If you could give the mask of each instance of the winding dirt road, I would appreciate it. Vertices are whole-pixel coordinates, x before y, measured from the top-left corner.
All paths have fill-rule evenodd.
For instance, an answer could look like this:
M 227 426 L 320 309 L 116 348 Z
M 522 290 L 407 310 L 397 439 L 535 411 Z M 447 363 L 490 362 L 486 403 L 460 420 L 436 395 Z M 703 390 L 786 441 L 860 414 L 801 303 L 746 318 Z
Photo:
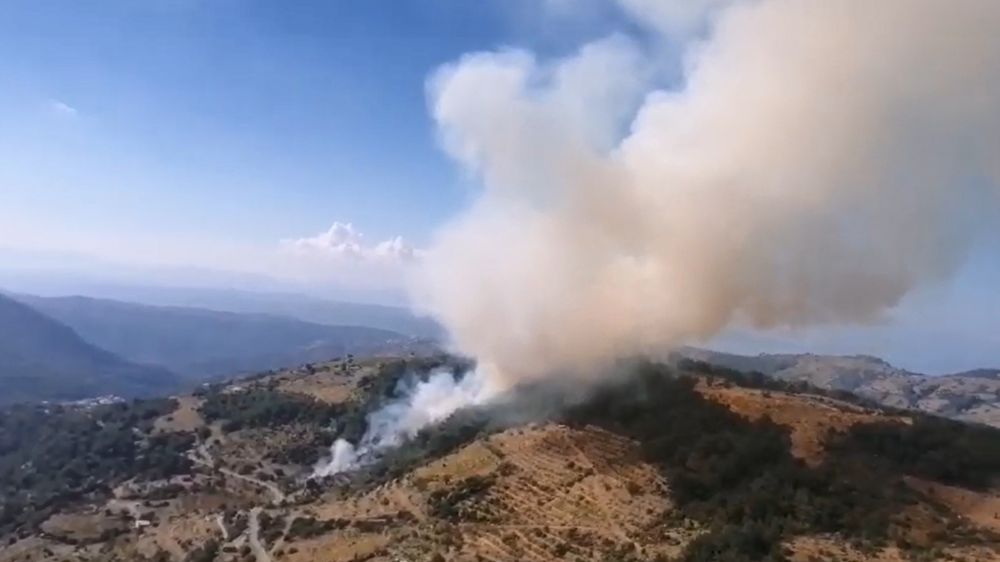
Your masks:
M 245 481 L 262 488 L 267 489 L 271 496 L 271 503 L 276 505 L 280 504 L 286 500 L 287 496 L 278 486 L 273 483 L 264 481 L 249 475 L 242 474 L 227 468 L 221 467 L 217 467 L 214 460 L 204 444 L 200 444 L 189 457 L 194 463 L 210 468 L 227 476 Z
M 219 466 L 208 450 L 205 443 L 201 443 L 188 455 L 192 462 L 233 478 L 245 481 L 268 491 L 271 497 L 271 505 L 281 505 L 287 498 L 286 494 L 275 484 Z M 247 536 L 248 542 L 257 562 L 275 562 L 260 540 L 260 525 L 259 516 L 264 507 L 258 506 L 251 509 L 248 520 Z M 225 536 L 225 527 L 219 522 Z

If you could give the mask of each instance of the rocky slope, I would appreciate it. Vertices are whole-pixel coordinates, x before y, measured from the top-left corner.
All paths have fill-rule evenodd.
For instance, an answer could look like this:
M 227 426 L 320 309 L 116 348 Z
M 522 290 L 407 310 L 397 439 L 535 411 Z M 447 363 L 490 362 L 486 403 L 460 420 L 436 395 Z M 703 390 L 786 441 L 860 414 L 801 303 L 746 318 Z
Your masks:
M 822 389 L 846 391 L 889 407 L 918 410 L 942 416 L 1000 427 L 1000 369 L 984 369 L 939 376 L 931 376 L 912 372 L 895 367 L 881 359 L 869 356 L 833 356 L 809 354 L 763 354 L 755 356 L 746 356 L 686 347 L 675 355 L 746 372 L 756 371 L 786 382 L 803 382 Z

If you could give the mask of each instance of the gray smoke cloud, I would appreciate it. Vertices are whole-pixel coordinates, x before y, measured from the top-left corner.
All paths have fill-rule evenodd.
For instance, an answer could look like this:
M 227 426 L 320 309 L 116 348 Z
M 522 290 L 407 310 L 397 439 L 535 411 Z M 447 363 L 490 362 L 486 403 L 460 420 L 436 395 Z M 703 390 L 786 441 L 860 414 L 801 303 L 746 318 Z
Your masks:
M 483 192 L 469 210 L 438 232 L 412 284 L 414 301 L 446 325 L 456 350 L 474 357 L 495 380 L 516 381 L 564 371 L 590 372 L 616 358 L 703 340 L 734 324 L 768 327 L 867 322 L 880 319 L 914 287 L 947 279 L 959 267 L 974 236 L 996 223 L 1000 152 L 1000 3 L 993 0 L 770 0 L 744 1 L 620 0 L 650 30 L 689 35 L 680 85 L 657 90 L 659 52 L 618 34 L 584 46 L 563 60 L 540 61 L 529 52 L 514 50 L 471 54 L 438 70 L 429 82 L 432 110 L 447 152 L 482 181 Z

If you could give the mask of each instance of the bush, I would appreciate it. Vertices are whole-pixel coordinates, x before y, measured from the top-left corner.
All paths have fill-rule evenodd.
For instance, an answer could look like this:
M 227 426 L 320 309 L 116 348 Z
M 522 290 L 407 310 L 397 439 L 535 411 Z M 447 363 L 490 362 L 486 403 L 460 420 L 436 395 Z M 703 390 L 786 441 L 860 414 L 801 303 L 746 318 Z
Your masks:
M 494 478 L 486 476 L 473 476 L 463 480 L 450 489 L 438 490 L 431 493 L 429 497 L 430 513 L 437 517 L 455 522 L 461 520 L 479 520 L 480 516 L 475 504 L 477 499 L 485 495 L 494 483 Z
M 210 539 L 200 547 L 189 553 L 184 562 L 212 562 L 215 560 L 220 548 L 220 544 L 215 539 Z
M 309 396 L 282 392 L 263 388 L 254 388 L 249 390 L 237 392 L 212 392 L 207 394 L 200 410 L 203 417 L 208 421 L 224 420 L 223 431 L 230 432 L 245 428 L 276 427 L 296 423 L 326 425 L 341 412 L 338 406 L 324 403 Z
M 1000 430 L 990 427 L 963 423 L 927 415 L 917 415 L 911 425 L 891 422 L 856 425 L 835 443 L 841 455 L 862 455 L 883 460 L 894 471 L 948 484 L 983 490 L 992 486 L 1000 474 Z

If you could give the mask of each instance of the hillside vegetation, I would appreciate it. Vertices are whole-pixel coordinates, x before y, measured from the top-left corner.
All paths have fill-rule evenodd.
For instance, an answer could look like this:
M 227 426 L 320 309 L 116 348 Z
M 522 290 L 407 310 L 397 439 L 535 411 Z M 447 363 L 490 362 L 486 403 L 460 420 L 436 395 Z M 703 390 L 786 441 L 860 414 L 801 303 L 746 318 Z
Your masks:
M 1 427 L 16 431 L 31 423 L 24 439 L 3 442 L 3 493 L 11 499 L 0 562 L 72 559 L 109 561 L 324 562 L 419 560 L 450 561 L 790 561 L 984 561 L 1000 559 L 1000 431 L 913 412 L 881 409 L 850 395 L 690 361 L 674 366 L 642 362 L 623 364 L 617 378 L 584 392 L 536 382 L 482 408 L 461 410 L 360 470 L 319 480 L 308 478 L 335 438 L 358 439 L 367 428 L 367 414 L 400 397 L 410 379 L 420 379 L 436 366 L 463 372 L 469 365 L 446 357 L 399 360 L 348 358 L 204 387 L 193 396 L 92 409 L 11 410 Z M 37 479 L 25 481 L 15 467 L 38 454 Z M 64 461 L 73 442 L 80 460 Z M 121 525 L 122 519 L 143 522 L 139 529 Z
M 160 479 L 188 471 L 191 463 L 183 454 L 194 442 L 194 435 L 167 433 L 151 435 L 154 420 L 173 411 L 177 404 L 172 400 L 158 399 L 85 408 L 74 406 L 14 406 L 0 412 L 0 535 L 16 531 L 24 533 L 36 529 L 53 513 L 81 501 L 96 501 L 107 497 L 111 486 L 130 478 Z
M 565 420 L 575 426 L 597 425 L 640 442 L 645 459 L 662 468 L 678 506 L 684 514 L 705 526 L 709 532 L 691 543 L 685 560 L 784 560 L 784 541 L 794 536 L 835 533 L 875 547 L 891 541 L 910 545 L 910 523 L 904 519 L 907 510 L 920 504 L 918 496 L 902 480 L 906 474 L 973 487 L 988 487 L 1000 473 L 1000 431 L 920 416 L 911 425 L 892 422 L 859 425 L 842 434 L 829 436 L 828 453 L 821 465 L 811 466 L 792 454 L 788 429 L 765 418 L 752 422 L 695 392 L 696 378 L 670 376 L 668 367 L 643 363 L 629 382 L 607 388 L 586 403 L 569 409 Z M 717 370 L 708 374 L 730 384 L 786 390 L 783 385 Z M 934 532 L 955 532 L 945 525 Z
M 807 354 L 764 354 L 749 356 L 692 348 L 685 348 L 673 354 L 673 359 L 692 359 L 744 372 L 757 372 L 788 383 L 805 383 L 815 388 L 847 392 L 889 407 L 920 410 L 928 413 L 1000 427 L 1000 369 L 983 369 L 938 376 L 931 376 L 900 369 L 879 358 L 868 356 L 838 356 Z

